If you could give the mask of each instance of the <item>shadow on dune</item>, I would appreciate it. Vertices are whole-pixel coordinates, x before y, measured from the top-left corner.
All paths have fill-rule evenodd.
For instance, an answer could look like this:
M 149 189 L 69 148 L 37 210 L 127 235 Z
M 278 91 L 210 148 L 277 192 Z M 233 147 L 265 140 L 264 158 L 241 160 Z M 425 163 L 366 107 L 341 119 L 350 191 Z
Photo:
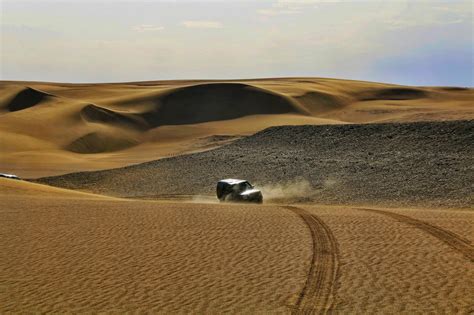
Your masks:
M 50 97 L 54 97 L 55 96 L 50 94 L 28 87 L 18 93 L 7 103 L 6 108 L 11 112 L 23 110 L 35 106 L 39 104 Z
M 171 91 L 162 95 L 155 100 L 156 106 L 154 110 L 140 114 L 151 127 L 156 127 L 164 125 L 173 125 L 192 124 L 213 121 L 234 119 L 250 115 L 296 113 L 307 114 L 307 112 L 295 102 L 291 98 L 263 89 L 244 84 L 232 83 L 221 83 L 217 84 L 204 84 L 180 88 Z
M 127 148 L 137 145 L 139 142 L 131 137 L 122 135 L 116 135 L 105 133 L 93 132 L 85 135 L 77 139 L 65 147 L 71 152 L 87 154 L 95 153 L 110 152 L 121 150 Z
M 386 100 L 408 100 L 424 98 L 429 97 L 428 92 L 419 89 L 411 88 L 387 88 L 383 89 L 372 90 L 360 93 L 358 99 L 361 101 Z
M 93 104 L 89 104 L 83 108 L 80 113 L 81 116 L 85 121 L 95 123 L 110 124 L 119 126 L 123 127 L 127 127 L 141 129 L 146 129 L 146 124 L 144 120 L 138 115 L 133 114 L 123 113 L 102 107 Z

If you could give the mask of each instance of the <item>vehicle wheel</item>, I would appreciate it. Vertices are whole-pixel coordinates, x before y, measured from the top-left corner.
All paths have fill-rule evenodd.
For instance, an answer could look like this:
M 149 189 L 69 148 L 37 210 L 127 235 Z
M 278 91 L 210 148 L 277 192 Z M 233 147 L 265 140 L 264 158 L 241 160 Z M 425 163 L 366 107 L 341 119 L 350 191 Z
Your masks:
M 229 194 L 225 196 L 224 199 L 225 202 L 233 202 L 234 200 L 233 196 L 231 195 L 233 194 Z

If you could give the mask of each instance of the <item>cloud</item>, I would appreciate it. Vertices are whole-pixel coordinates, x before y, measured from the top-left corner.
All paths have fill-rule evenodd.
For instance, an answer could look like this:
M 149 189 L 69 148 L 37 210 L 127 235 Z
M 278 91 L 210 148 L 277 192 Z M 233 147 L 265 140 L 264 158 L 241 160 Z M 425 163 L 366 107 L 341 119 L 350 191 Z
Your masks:
M 9 35 L 21 37 L 49 38 L 54 38 L 62 36 L 61 32 L 47 28 L 38 26 L 32 26 L 21 24 L 1 24 L 0 27 L 3 35 Z
M 275 5 L 276 6 L 286 6 L 305 5 L 314 5 L 324 1 L 316 0 L 278 0 Z
M 466 15 L 464 11 L 456 10 L 452 8 L 445 9 L 436 7 L 432 10 L 426 10 L 423 14 L 413 15 L 409 15 L 399 16 L 395 18 L 386 18 L 384 22 L 392 30 L 397 29 L 401 29 L 419 27 L 427 27 L 444 26 L 456 24 L 460 24 L 473 21 L 472 20 L 467 13 Z
M 221 28 L 223 27 L 222 23 L 218 21 L 206 20 L 186 20 L 188 21 L 184 21 L 180 24 L 188 28 L 212 29 L 216 29 Z
M 300 12 L 299 10 L 289 9 L 281 9 L 272 8 L 268 9 L 262 9 L 257 11 L 260 15 L 269 16 L 288 15 L 301 13 Z
M 160 31 L 164 29 L 164 27 L 162 26 L 160 26 L 148 24 L 143 24 L 141 25 L 137 25 L 132 27 L 133 30 L 139 32 Z
M 336 2 L 337 0 L 326 1 L 320 0 L 278 0 L 277 2 L 273 3 L 271 7 L 266 9 L 261 9 L 257 11 L 258 14 L 269 17 L 271 16 L 290 15 L 297 14 L 301 13 L 304 9 L 311 8 L 317 8 L 316 4 L 323 2 Z
M 450 20 L 431 20 L 427 19 L 425 20 L 421 19 L 421 20 L 398 19 L 397 19 L 393 19 L 391 20 L 387 20 L 386 23 L 389 27 L 391 30 L 417 27 L 443 25 L 459 24 L 464 22 L 464 20 L 462 19 Z

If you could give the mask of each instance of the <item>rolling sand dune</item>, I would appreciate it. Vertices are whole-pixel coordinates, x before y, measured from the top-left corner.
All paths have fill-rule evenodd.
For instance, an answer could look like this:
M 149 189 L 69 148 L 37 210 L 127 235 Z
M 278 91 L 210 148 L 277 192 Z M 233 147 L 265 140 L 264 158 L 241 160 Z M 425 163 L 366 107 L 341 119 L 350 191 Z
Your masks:
M 72 84 L 0 81 L 0 169 L 26 177 L 36 177 L 60 174 L 76 171 L 113 168 L 157 159 L 169 156 L 206 150 L 223 144 L 199 140 L 217 135 L 229 136 L 228 142 L 234 137 L 252 134 L 271 126 L 281 125 L 365 123 L 473 119 L 474 90 L 465 88 L 408 87 L 368 82 L 315 78 L 286 78 L 233 81 L 170 81 L 138 82 L 114 84 Z

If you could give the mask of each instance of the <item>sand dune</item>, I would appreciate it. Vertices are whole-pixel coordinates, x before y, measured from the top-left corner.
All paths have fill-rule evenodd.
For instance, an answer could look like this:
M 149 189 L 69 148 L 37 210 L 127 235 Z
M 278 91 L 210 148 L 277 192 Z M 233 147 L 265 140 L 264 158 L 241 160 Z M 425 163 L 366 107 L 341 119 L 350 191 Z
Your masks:
M 163 125 L 172 125 L 193 124 L 211 121 L 226 120 L 252 115 L 265 114 L 306 113 L 305 109 L 301 107 L 290 98 L 283 96 L 271 91 L 240 83 L 216 83 L 212 84 L 202 84 L 181 88 L 165 93 L 161 98 L 157 99 L 158 104 L 156 112 L 146 113 L 143 115 L 152 127 L 157 127 Z
M 234 137 L 249 135 L 268 127 L 277 125 L 362 123 L 468 119 L 474 118 L 473 108 L 474 90 L 465 88 L 429 87 L 409 87 L 369 82 L 316 78 L 283 78 L 231 81 L 158 81 L 109 84 L 73 84 L 0 81 L 0 170 L 28 177 L 33 177 L 116 167 L 153 160 L 167 156 L 205 150 L 222 144 L 204 143 L 198 139 L 219 135 Z

